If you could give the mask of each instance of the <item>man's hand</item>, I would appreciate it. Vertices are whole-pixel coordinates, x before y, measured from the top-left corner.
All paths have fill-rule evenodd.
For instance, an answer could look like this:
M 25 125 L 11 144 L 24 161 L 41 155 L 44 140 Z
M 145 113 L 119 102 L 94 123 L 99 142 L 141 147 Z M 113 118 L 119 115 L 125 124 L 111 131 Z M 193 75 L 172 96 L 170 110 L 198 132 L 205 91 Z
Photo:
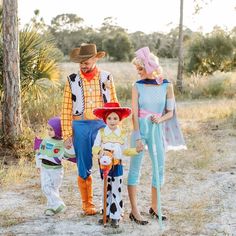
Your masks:
M 70 137 L 64 141 L 64 144 L 65 148 L 70 149 L 71 148 L 73 144 L 72 139 L 72 137 Z

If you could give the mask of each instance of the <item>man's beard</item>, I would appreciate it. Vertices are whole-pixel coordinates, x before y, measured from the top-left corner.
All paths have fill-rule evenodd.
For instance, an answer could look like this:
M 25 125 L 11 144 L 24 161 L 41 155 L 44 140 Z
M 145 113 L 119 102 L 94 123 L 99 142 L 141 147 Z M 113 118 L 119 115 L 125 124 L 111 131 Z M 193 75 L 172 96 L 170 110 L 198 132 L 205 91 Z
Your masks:
M 81 71 L 85 73 L 87 73 L 91 71 L 91 68 L 81 68 Z
M 81 68 L 81 71 L 84 73 L 88 73 L 92 71 L 95 67 L 95 65 L 91 66 L 93 67 L 87 68 L 88 67 L 84 68 Z

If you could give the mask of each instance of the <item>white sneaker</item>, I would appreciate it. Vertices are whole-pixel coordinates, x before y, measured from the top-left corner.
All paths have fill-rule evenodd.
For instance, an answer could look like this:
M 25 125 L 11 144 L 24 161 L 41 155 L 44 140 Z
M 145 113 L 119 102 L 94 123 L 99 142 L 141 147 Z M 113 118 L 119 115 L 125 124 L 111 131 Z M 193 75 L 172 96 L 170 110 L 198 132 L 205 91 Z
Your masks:
M 55 215 L 55 211 L 52 209 L 46 209 L 44 213 L 46 216 L 51 216 Z
M 61 204 L 54 212 L 55 214 L 64 212 L 66 210 L 66 206 L 63 204 Z

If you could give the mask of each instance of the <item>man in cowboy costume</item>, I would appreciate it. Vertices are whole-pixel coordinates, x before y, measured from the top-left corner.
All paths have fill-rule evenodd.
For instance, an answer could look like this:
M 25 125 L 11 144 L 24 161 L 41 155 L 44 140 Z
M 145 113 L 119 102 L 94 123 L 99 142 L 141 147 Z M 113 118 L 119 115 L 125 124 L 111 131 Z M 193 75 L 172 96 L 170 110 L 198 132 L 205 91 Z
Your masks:
M 105 56 L 105 52 L 103 51 L 97 52 L 96 45 L 94 44 L 82 44 L 81 47 L 73 49 L 70 54 L 71 61 L 78 63 L 80 67 L 78 73 L 69 75 L 65 86 L 63 103 L 61 119 L 62 119 L 62 128 L 65 147 L 69 148 L 74 145 L 78 170 L 78 185 L 82 200 L 82 209 L 86 215 L 92 215 L 96 214 L 96 209 L 93 203 L 92 176 L 91 177 L 92 159 L 92 147 L 96 136 L 99 129 L 106 126 L 103 120 L 99 119 L 93 114 L 93 110 L 98 107 L 103 107 L 104 104 L 108 102 L 117 102 L 116 94 L 112 76 L 109 72 L 101 70 L 95 65 L 97 61 Z

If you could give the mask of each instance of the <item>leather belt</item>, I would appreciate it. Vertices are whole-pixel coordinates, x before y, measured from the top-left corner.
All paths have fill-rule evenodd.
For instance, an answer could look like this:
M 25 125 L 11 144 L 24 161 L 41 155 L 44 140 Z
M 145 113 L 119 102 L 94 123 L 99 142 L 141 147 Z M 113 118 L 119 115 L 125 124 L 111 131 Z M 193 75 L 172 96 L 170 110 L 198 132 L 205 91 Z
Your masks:
M 86 120 L 81 118 L 83 117 L 81 116 L 77 116 L 73 115 L 73 120 Z
M 79 116 L 73 115 L 73 120 L 99 120 L 97 119 L 88 119 L 84 116 Z

